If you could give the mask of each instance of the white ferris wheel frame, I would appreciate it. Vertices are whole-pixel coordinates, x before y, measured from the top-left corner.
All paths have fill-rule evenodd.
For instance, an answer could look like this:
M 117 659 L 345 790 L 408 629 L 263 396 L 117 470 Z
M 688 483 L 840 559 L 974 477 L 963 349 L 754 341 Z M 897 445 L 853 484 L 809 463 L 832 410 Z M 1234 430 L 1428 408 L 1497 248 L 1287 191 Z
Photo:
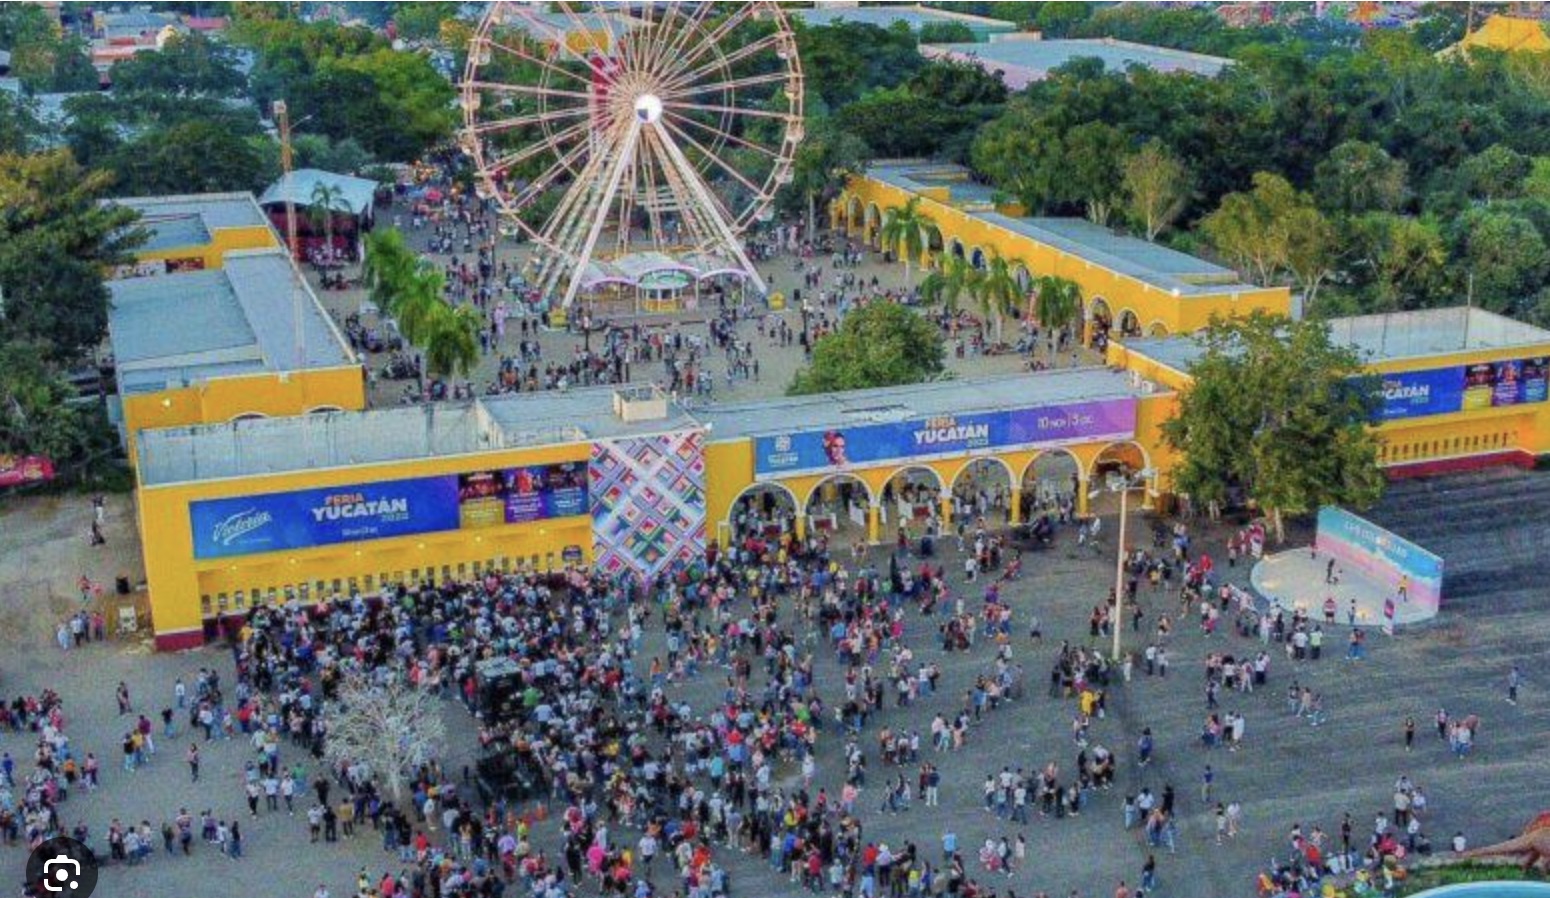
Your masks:
M 542 295 L 553 297 L 563 281 L 562 309 L 574 303 L 612 221 L 616 255 L 649 251 L 725 258 L 763 293 L 767 287 L 745 251 L 741 237 L 755 221 L 767 219 L 778 187 L 790 182 L 795 149 L 804 136 L 802 71 L 790 25 L 777 3 L 745 1 L 712 25 L 708 14 L 727 5 L 704 2 L 642 3 L 635 18 L 623 18 L 620 7 L 597 2 L 581 13 L 573 3 L 496 2 L 491 5 L 472 38 L 462 87 L 463 145 L 478 169 L 482 195 L 495 196 L 504 214 L 540 251 L 532 272 Z M 535 84 L 496 83 L 480 77 L 498 51 L 538 74 Z M 503 156 L 487 144 L 490 135 L 521 127 L 537 127 L 543 137 Z M 509 117 L 491 117 L 482 105 L 486 93 L 523 98 L 531 110 Z M 738 27 L 753 20 L 769 20 L 773 30 L 724 53 L 720 43 Z M 761 154 L 770 165 L 761 182 L 724 157 L 729 148 Z M 527 221 L 521 213 L 561 183 L 564 194 L 541 226 Z M 503 185 L 507 171 L 530 161 L 545 166 L 525 187 L 511 191 Z M 739 104 L 739 91 L 773 85 L 775 109 Z M 758 118 L 773 123 L 780 140 L 752 140 L 743 126 Z M 736 203 L 717 194 L 708 179 L 711 171 L 749 195 Z M 644 199 L 647 224 L 644 246 L 634 239 L 633 216 Z M 661 218 L 664 210 L 678 214 L 676 232 L 687 232 L 689 240 L 669 239 Z M 735 75 L 732 66 L 762 61 L 771 71 Z M 531 40 L 512 39 L 504 27 L 518 26 Z M 690 160 L 683 146 L 692 148 L 699 160 Z

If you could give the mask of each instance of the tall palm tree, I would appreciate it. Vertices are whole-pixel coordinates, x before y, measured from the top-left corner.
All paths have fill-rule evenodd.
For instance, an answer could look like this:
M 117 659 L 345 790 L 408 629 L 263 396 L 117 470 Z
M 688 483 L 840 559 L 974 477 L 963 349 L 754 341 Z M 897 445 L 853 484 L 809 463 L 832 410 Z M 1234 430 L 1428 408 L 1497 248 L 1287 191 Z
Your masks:
M 1082 299 L 1080 286 L 1069 279 L 1054 275 L 1046 275 L 1038 280 L 1035 304 L 1035 314 L 1039 322 L 1050 333 L 1066 329 L 1079 319 Z
M 995 343 L 1002 342 L 1004 318 L 1016 309 L 1022 292 L 1013 271 L 1013 263 L 1001 255 L 998 250 L 991 248 L 987 257 L 985 267 L 979 279 L 979 289 L 975 298 L 980 308 L 993 323 Z
M 444 286 L 443 276 L 438 270 L 414 271 L 396 295 L 393 304 L 386 310 L 396 319 L 400 332 L 406 341 L 423 347 L 437 326 L 437 320 L 442 310 L 449 308 L 443 298 Z
M 920 293 L 921 300 L 927 304 L 944 306 L 949 312 L 957 314 L 964 298 L 975 300 L 982 281 L 982 273 L 960 256 L 948 255 L 940 270 L 932 271 L 922 282 Z
M 366 251 L 362 269 L 363 282 L 373 303 L 386 314 L 390 314 L 401 294 L 418 267 L 418 261 L 399 230 L 392 228 L 383 228 L 372 232 L 366 237 Z
M 883 248 L 902 258 L 906 269 L 906 289 L 912 285 L 912 265 L 919 260 L 928 244 L 928 229 L 935 226 L 933 218 L 920 209 L 920 196 L 910 198 L 903 206 L 891 207 L 885 211 L 880 233 L 880 242 Z
M 333 248 L 333 226 L 334 214 L 341 211 L 346 212 L 351 211 L 344 200 L 342 186 L 320 182 L 314 184 L 311 194 L 308 213 L 316 227 L 320 223 L 325 232 L 327 246 L 331 252 Z
M 451 307 L 442 303 L 442 311 L 433 317 L 423 343 L 426 373 L 437 378 L 444 378 L 455 375 L 467 377 L 478 361 L 480 352 L 479 333 L 482 324 L 479 316 L 473 308 L 468 306 Z

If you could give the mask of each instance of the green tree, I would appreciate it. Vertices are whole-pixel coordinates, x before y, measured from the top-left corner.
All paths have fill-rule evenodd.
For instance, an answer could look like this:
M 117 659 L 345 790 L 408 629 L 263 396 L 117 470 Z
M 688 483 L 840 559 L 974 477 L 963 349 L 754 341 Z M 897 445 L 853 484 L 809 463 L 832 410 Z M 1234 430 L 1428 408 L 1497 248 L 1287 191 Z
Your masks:
M 199 94 L 217 96 L 235 96 L 246 87 L 246 79 L 239 68 L 235 51 L 227 44 L 211 40 L 200 33 L 173 36 L 160 50 L 138 53 L 114 64 L 110 70 L 110 76 L 115 92 L 126 94 L 154 92 L 176 95 Z
M 1530 303 L 1544 282 L 1550 262 L 1546 255 L 1546 243 L 1532 221 L 1520 215 L 1488 208 L 1470 209 L 1455 225 L 1456 252 L 1462 265 L 1466 289 L 1472 284 L 1472 292 L 1476 302 L 1491 310 L 1511 314 Z
M 21 341 L 0 342 L 0 454 L 33 454 L 47 456 L 59 467 L 80 459 L 86 455 L 98 430 L 89 411 L 73 401 L 75 392 L 46 360 L 52 349 L 51 345 Z
M 1154 138 L 1124 160 L 1121 166 L 1122 184 L 1128 216 L 1148 241 L 1153 241 L 1159 233 L 1171 226 L 1183 212 L 1192 190 L 1190 173 L 1184 164 L 1158 139 Z
M 814 348 L 811 366 L 797 373 L 787 392 L 792 395 L 798 395 L 920 383 L 940 376 L 944 369 L 945 352 L 938 328 L 909 309 L 888 301 L 873 301 L 849 313 L 836 331 L 819 339 Z
M 947 255 L 937 269 L 930 272 L 922 281 L 919 293 L 921 301 L 928 305 L 940 305 L 955 315 L 961 308 L 965 298 L 977 303 L 982 281 L 982 272 L 959 255 Z
M 458 4 L 454 2 L 406 2 L 397 4 L 391 20 L 396 24 L 400 36 L 408 40 L 427 41 L 438 37 L 443 22 L 456 17 Z
M 1433 222 L 1386 212 L 1370 212 L 1351 221 L 1347 229 L 1350 258 L 1345 270 L 1369 296 L 1360 310 L 1373 312 L 1416 309 L 1427 306 L 1441 292 L 1448 255 L 1442 236 Z
M 17 94 L 0 90 L 0 154 L 24 154 L 35 146 L 40 137 L 44 136 L 44 128 L 38 120 L 31 102 Z
M 1217 250 L 1261 285 L 1271 285 L 1287 266 L 1290 252 L 1290 220 L 1300 210 L 1311 207 L 1311 200 L 1278 175 L 1262 172 L 1253 176 L 1253 190 L 1224 197 L 1220 208 L 1201 221 L 1201 229 Z
M 1080 321 L 1082 299 L 1080 286 L 1069 279 L 1055 275 L 1045 275 L 1037 280 L 1033 314 L 1051 336 L 1049 344 L 1052 352 L 1058 341 L 1053 336 L 1072 327 Z
M 819 199 L 830 199 L 843 187 L 849 177 L 863 170 L 871 151 L 861 139 L 836 126 L 830 118 L 821 118 L 809 124 L 807 135 L 793 156 L 792 181 L 780 194 L 784 200 L 799 199 L 804 202 L 808 234 L 817 234 L 816 210 Z
M 102 280 L 105 270 L 130 260 L 130 252 L 146 239 L 144 230 L 134 227 L 135 212 L 102 204 L 112 178 L 104 173 L 83 171 L 65 150 L 29 156 L 0 155 L 0 294 L 5 298 L 0 320 L 0 341 L 34 343 L 48 362 L 69 362 L 99 343 L 106 333 L 108 294 Z
M 1402 207 L 1408 197 L 1407 167 L 1403 161 L 1394 159 L 1378 145 L 1351 139 L 1337 146 L 1324 161 L 1320 162 L 1315 171 L 1314 194 L 1320 208 L 1331 215 L 1349 216 L 1374 211 L 1393 212 Z
M 1377 443 L 1368 425 L 1376 394 L 1353 348 L 1333 345 L 1326 325 L 1315 321 L 1294 321 L 1257 312 L 1246 318 L 1213 321 L 1197 338 L 1204 352 L 1189 366 L 1190 384 L 1182 391 L 1175 416 L 1162 425 L 1163 438 L 1184 457 L 1173 473 L 1177 489 L 1214 513 L 1234 488 L 1241 488 L 1269 513 L 1278 540 L 1284 538 L 1284 516 L 1310 513 L 1326 503 L 1366 508 L 1381 495 L 1383 479 L 1377 465 Z
M 916 37 L 904 23 L 887 29 L 842 19 L 826 26 L 808 26 L 798 18 L 793 23 L 797 45 L 808 90 L 820 98 L 827 109 L 838 110 L 874 89 L 898 87 L 928 62 L 918 53 Z
M 904 262 L 906 277 L 906 290 L 912 283 L 912 266 L 919 261 L 929 241 L 929 230 L 936 225 L 931 216 L 920 208 L 921 197 L 911 197 L 904 205 L 887 208 L 884 213 L 879 237 L 882 247 L 898 256 Z
M 1463 188 L 1472 195 L 1488 201 L 1518 196 L 1531 170 L 1531 162 L 1527 157 L 1503 144 L 1495 144 L 1470 158 L 1458 169 Z
M 1066 184 L 1065 199 L 1083 204 L 1088 219 L 1099 225 L 1106 225 L 1114 206 L 1122 199 L 1124 192 L 1123 175 L 1118 162 L 1126 156 L 1127 140 L 1120 130 L 1104 122 L 1090 122 L 1071 129 L 1065 136 L 1062 184 Z
M 480 315 L 470 306 L 449 307 L 443 303 L 441 307 L 447 311 L 433 315 L 428 333 L 424 335 L 423 344 L 426 373 L 438 379 L 445 379 L 455 376 L 467 377 L 478 361 L 480 354 L 479 334 L 482 326 Z
M 342 186 L 334 185 L 318 182 L 314 186 L 310 199 L 308 214 L 314 226 L 321 226 L 325 233 L 326 245 L 332 250 L 334 245 L 333 236 L 333 221 L 336 213 L 350 211 L 344 200 Z
M 117 173 L 119 193 L 129 195 L 147 195 L 261 190 L 273 177 L 264 156 L 252 140 L 214 122 L 191 121 L 148 132 L 130 142 L 123 144 L 99 163 Z
M 985 258 L 985 266 L 982 272 L 976 297 L 978 306 L 991 322 L 995 342 L 1000 343 L 1004 338 L 1004 319 L 1019 307 L 1023 298 L 1023 292 L 1017 282 L 1012 262 L 1001 255 L 999 251 L 992 247 Z
M 18 79 L 31 92 L 67 92 L 96 90 L 99 86 L 99 78 L 90 61 L 85 42 L 77 37 L 60 34 L 41 7 L 35 4 L 12 3 L 0 5 L 0 48 L 10 52 L 10 74 Z
M 1326 279 L 1332 275 L 1338 262 L 1339 240 L 1336 229 L 1311 202 L 1300 202 L 1287 216 L 1283 223 L 1286 233 L 1286 266 L 1294 281 L 1301 290 L 1305 307 L 1316 303 L 1319 290 Z
M 967 26 L 960 22 L 950 21 L 942 22 L 929 22 L 922 25 L 918 33 L 919 43 L 925 44 L 974 43 L 976 34 Z

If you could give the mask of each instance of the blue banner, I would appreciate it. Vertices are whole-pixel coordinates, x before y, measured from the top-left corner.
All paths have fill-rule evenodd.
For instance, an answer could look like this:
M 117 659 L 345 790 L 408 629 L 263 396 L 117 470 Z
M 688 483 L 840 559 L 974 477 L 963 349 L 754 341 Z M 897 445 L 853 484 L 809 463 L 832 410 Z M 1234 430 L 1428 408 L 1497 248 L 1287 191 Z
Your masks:
M 1459 411 L 1462 407 L 1464 394 L 1464 370 L 1461 366 L 1448 368 L 1381 374 L 1381 402 L 1376 413 L 1376 419 L 1383 421 L 1442 414 Z
M 757 437 L 755 443 L 755 473 L 760 476 L 815 471 L 834 471 L 899 460 L 954 455 L 972 451 L 1015 448 L 1089 440 L 1128 439 L 1135 435 L 1136 401 L 1133 397 L 996 412 L 979 413 Z
M 190 508 L 195 558 L 203 559 L 230 557 L 459 529 L 459 484 L 457 476 L 441 476 L 192 502 Z

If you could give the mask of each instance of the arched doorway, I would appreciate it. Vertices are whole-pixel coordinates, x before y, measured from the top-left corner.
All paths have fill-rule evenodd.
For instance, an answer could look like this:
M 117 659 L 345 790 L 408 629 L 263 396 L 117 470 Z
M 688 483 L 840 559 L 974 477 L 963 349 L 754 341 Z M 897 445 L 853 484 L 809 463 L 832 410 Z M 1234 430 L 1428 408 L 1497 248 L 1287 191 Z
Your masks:
M 1167 326 L 1159 320 L 1150 324 L 1147 330 L 1147 337 L 1166 337 L 1169 332 Z
M 265 414 L 257 412 L 246 412 L 233 416 L 230 420 L 231 423 L 256 420 L 268 418 L 269 416 Z
M 912 526 L 922 526 L 928 521 L 938 517 L 943 484 L 938 474 L 929 467 L 918 466 L 901 468 L 893 474 L 883 488 L 881 506 L 884 527 L 894 529 L 901 525 Z
M 1110 330 L 1113 323 L 1113 315 L 1106 301 L 1101 297 L 1095 297 L 1087 307 L 1087 337 L 1088 345 L 1095 349 L 1102 351 L 1106 346 Z
M 965 259 L 965 248 L 961 241 L 955 238 L 948 243 L 950 254 L 960 259 Z
M 815 485 L 804 503 L 803 511 L 809 522 L 807 532 L 811 535 L 826 535 L 831 539 L 840 537 L 848 541 L 864 541 L 867 535 L 869 507 L 874 499 L 866 483 L 854 475 L 841 473 L 826 478 Z
M 1019 262 L 1013 266 L 1013 276 L 1019 289 L 1025 296 L 1031 294 L 1033 290 L 1034 279 L 1027 267 L 1023 263 Z
M 1094 460 L 1089 476 L 1090 489 L 1097 493 L 1092 508 L 1096 513 L 1101 505 L 1104 511 L 1117 510 L 1117 487 L 1128 478 L 1130 484 L 1127 489 L 1131 493 L 1134 506 L 1134 493 L 1147 490 L 1148 483 L 1136 475 L 1150 468 L 1150 460 L 1143 446 L 1133 441 L 1123 441 L 1108 444 Z
M 881 216 L 878 206 L 874 203 L 867 206 L 865 216 L 865 242 L 871 249 L 881 251 Z
M 845 230 L 848 235 L 854 236 L 864 225 L 864 208 L 861 199 L 856 196 L 851 196 L 846 204 L 846 215 Z
M 1004 461 L 994 457 L 982 457 L 971 461 L 960 470 L 953 481 L 953 495 L 955 506 L 955 519 L 966 515 L 969 521 L 1008 522 L 1010 518 L 1013 473 Z
M 986 267 L 986 256 L 982 248 L 975 246 L 969 256 L 972 267 L 978 270 L 984 270 Z
M 1127 338 L 1141 336 L 1141 323 L 1135 312 L 1129 309 L 1125 309 L 1120 312 L 1118 322 L 1120 338 Z
M 942 266 L 941 259 L 944 247 L 943 238 L 939 228 L 935 225 L 930 225 L 926 228 L 928 267 L 935 270 L 940 270 Z
M 1074 512 L 1077 501 L 1077 492 L 1080 487 L 1080 464 L 1072 452 L 1057 448 L 1043 451 L 1031 461 L 1024 471 L 1021 480 L 1024 519 L 1030 521 L 1042 514 L 1048 514 L 1059 520 L 1063 508 Z
M 778 540 L 793 531 L 798 510 L 797 497 L 785 486 L 778 483 L 756 483 L 745 489 L 732 503 L 726 524 L 734 541 L 739 543 L 751 536 L 769 541 Z

